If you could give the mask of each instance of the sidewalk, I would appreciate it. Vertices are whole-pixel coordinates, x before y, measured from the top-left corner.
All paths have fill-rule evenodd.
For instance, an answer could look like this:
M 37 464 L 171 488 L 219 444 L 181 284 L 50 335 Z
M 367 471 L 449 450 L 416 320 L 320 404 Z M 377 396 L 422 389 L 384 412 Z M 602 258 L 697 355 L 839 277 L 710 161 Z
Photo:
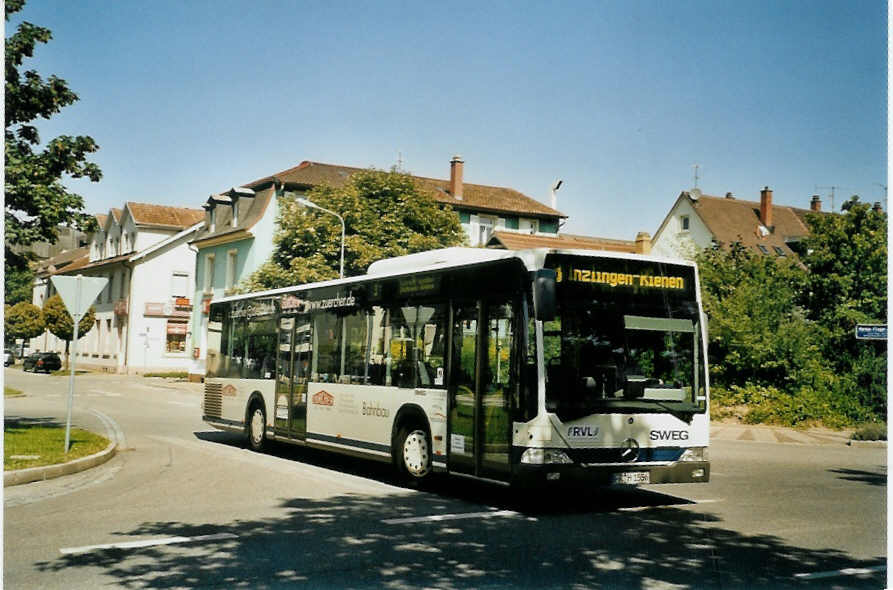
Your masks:
M 866 442 L 850 440 L 852 430 L 837 431 L 823 428 L 812 428 L 803 430 L 784 427 L 717 422 L 712 422 L 711 427 L 711 441 L 735 441 L 788 444 L 810 445 L 865 446 L 886 446 L 886 441 L 874 441 Z

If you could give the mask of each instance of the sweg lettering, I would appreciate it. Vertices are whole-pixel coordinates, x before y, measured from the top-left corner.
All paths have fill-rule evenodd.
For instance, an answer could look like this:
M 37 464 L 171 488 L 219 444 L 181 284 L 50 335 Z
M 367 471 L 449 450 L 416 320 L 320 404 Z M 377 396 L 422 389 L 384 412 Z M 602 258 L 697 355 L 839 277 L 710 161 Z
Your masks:
M 385 418 L 389 416 L 389 410 L 386 408 L 382 408 L 378 402 L 370 404 L 363 402 L 362 407 L 362 415 L 367 416 L 371 416 Z
M 585 282 L 610 285 L 611 287 L 624 286 L 666 289 L 676 289 L 680 290 L 685 288 L 685 281 L 683 277 L 644 275 L 577 269 L 572 268 L 570 274 L 570 280 L 576 282 Z
M 655 441 L 667 440 L 680 441 L 685 441 L 689 440 L 689 435 L 688 431 L 680 430 L 663 431 L 653 430 L 650 433 L 650 440 Z
M 580 437 L 593 438 L 598 436 L 600 428 L 587 425 L 585 426 L 570 426 L 566 434 L 570 437 Z

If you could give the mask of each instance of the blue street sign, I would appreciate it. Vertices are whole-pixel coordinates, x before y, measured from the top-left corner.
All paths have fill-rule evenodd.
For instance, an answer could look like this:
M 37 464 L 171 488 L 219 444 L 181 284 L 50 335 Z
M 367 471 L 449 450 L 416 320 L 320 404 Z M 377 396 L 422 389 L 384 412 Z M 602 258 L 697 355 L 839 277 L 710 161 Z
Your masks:
M 873 340 L 887 340 L 887 324 L 879 325 L 875 325 L 861 324 L 856 326 L 856 339 Z

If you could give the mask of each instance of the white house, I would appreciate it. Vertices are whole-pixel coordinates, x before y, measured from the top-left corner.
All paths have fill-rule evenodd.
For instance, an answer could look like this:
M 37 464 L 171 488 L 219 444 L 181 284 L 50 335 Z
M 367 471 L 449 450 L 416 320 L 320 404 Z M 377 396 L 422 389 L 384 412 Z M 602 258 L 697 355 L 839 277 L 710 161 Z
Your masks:
M 96 216 L 100 226 L 87 249 L 82 250 L 79 257 L 60 267 L 54 266 L 52 258 L 35 281 L 34 303 L 40 305 L 55 292 L 49 279 L 53 274 L 108 277 L 109 282 L 94 304 L 96 324 L 78 344 L 78 365 L 114 372 L 139 373 L 150 371 L 186 371 L 188 366 L 187 348 L 195 256 L 187 243 L 202 226 L 203 210 L 129 202 L 122 209 L 112 209 L 109 214 Z M 31 349 L 64 351 L 65 343 L 48 332 L 31 341 Z
M 797 256 L 797 243 L 810 234 L 806 218 L 809 213 L 821 213 L 821 201 L 818 196 L 812 196 L 810 210 L 773 204 L 773 191 L 766 187 L 760 191 L 760 201 L 741 200 L 728 193 L 723 197 L 706 195 L 695 189 L 681 193 L 654 236 L 652 252 L 657 255 L 674 258 L 691 258 L 698 252 L 715 244 L 723 246 L 737 244 L 765 256 L 786 257 Z

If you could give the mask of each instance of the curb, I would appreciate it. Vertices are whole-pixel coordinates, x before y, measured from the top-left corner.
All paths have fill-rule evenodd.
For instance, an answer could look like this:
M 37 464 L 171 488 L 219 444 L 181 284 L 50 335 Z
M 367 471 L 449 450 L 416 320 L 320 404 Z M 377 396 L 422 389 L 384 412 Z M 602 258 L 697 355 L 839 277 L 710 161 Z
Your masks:
M 56 478 L 81 472 L 105 463 L 115 456 L 119 445 L 119 440 L 116 434 L 119 430 L 112 420 L 101 414 L 100 418 L 106 429 L 106 436 L 111 441 L 105 449 L 92 455 L 61 464 L 50 465 L 10 471 L 4 473 L 4 487 L 8 487 Z
M 853 440 L 849 440 L 846 444 L 853 447 L 882 448 L 887 448 L 887 441 L 869 441 Z

